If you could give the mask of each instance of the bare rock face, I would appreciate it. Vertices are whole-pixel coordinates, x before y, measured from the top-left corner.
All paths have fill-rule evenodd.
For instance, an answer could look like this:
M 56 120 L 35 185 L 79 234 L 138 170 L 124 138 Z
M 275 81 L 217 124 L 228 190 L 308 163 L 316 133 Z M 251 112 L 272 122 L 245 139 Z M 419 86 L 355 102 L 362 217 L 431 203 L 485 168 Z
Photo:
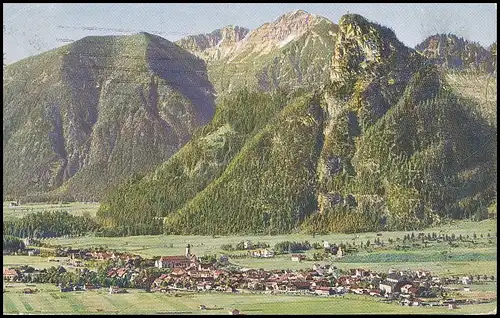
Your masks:
M 307 32 L 311 30 L 320 23 L 326 21 L 330 22 L 325 18 L 312 14 L 310 14 L 302 10 L 299 10 L 285 14 L 271 23 L 267 23 L 249 33 L 241 42 L 237 44 L 234 50 L 230 56 L 228 61 L 238 61 L 243 60 L 255 54 L 261 56 L 268 53 L 277 48 L 281 48 L 293 41 L 296 40 Z
M 219 60 L 225 57 L 230 52 L 232 47 L 238 42 L 242 40 L 248 34 L 250 30 L 242 27 L 229 25 L 223 28 L 215 30 L 209 34 L 191 35 L 176 42 L 177 45 L 187 50 L 208 62 L 209 61 Z
M 445 69 L 458 70 L 467 70 L 484 72 L 493 74 L 496 70 L 496 42 L 487 49 L 477 43 L 471 42 L 452 34 L 436 34 L 428 37 L 414 48 L 434 64 Z M 495 50 L 492 49 L 495 45 Z
M 204 59 L 207 63 L 209 77 L 215 88 L 218 96 L 244 89 L 255 91 L 272 91 L 278 89 L 310 88 L 319 86 L 328 79 L 329 70 L 332 52 L 337 26 L 327 19 L 301 10 L 297 10 L 283 15 L 270 23 L 266 23 L 251 31 L 237 27 L 228 27 L 214 31 L 208 35 L 191 36 L 176 42 L 179 46 Z

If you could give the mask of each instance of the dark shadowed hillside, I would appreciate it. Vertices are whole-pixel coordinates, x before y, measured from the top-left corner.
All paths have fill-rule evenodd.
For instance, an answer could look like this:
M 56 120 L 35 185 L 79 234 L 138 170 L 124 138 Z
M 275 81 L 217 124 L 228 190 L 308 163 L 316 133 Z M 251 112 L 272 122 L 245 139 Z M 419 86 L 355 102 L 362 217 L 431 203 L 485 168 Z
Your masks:
M 3 196 L 17 198 L 24 196 L 33 199 L 65 198 L 83 200 L 99 200 L 107 190 L 134 174 L 145 174 L 167 159 L 189 140 L 195 129 L 209 122 L 214 114 L 213 88 L 207 77 L 205 63 L 167 40 L 146 33 L 130 36 L 87 37 L 66 46 L 8 65 L 4 70 L 3 109 L 4 113 L 3 136 Z

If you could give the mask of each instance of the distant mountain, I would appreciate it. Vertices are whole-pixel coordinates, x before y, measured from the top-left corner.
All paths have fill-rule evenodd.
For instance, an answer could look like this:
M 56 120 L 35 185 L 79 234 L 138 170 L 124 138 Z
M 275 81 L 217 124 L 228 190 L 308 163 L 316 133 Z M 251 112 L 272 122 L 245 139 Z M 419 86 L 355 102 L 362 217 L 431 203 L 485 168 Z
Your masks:
M 326 77 L 315 89 L 305 86 L 290 91 L 279 85 L 269 91 L 250 85 L 249 91 L 237 90 L 221 97 L 213 120 L 196 134 L 182 149 L 150 174 L 123 184 L 103 200 L 97 215 L 100 221 L 108 226 L 108 235 L 131 235 L 163 232 L 169 234 L 276 234 L 303 230 L 311 233 L 406 229 L 419 229 L 446 218 L 485 218 L 486 207 L 496 198 L 496 129 L 476 115 L 470 101 L 456 96 L 434 64 L 413 49 L 404 46 L 390 29 L 368 21 L 360 15 L 350 14 L 341 18 L 330 46 L 324 42 L 324 51 L 332 52 L 331 61 L 314 64 L 320 66 L 328 65 Z M 293 33 L 289 27 L 270 42 L 253 41 L 257 31 L 249 33 L 227 62 L 242 61 L 249 67 L 260 53 L 265 60 L 267 48 L 271 52 Z M 293 12 L 274 22 L 272 30 L 278 25 L 303 25 L 303 12 Z M 312 27 L 299 36 L 311 45 L 322 43 Z M 241 74 L 231 72 L 227 80 L 237 84 Z M 319 17 L 316 25 L 332 26 Z M 164 217 L 163 228 L 157 221 Z
M 235 27 L 216 30 L 211 34 L 224 34 L 229 35 L 229 40 L 216 45 L 194 45 L 193 42 L 201 43 L 206 41 L 207 35 L 190 37 L 177 41 L 176 44 L 207 60 L 209 77 L 219 95 L 226 94 L 242 89 L 264 91 L 272 91 L 278 89 L 290 89 L 302 87 L 320 87 L 328 77 L 328 73 L 337 26 L 325 18 L 299 10 L 283 15 L 271 23 L 267 23 L 252 31 Z M 211 36 L 214 40 L 210 42 L 221 41 L 218 37 Z
M 131 36 L 115 36 L 87 37 L 65 46 L 9 65 L 4 68 L 3 113 L 3 198 L 25 196 L 41 199 L 63 197 L 84 200 L 99 200 L 105 192 L 133 174 L 144 174 L 160 163 L 167 159 L 188 141 L 195 130 L 209 122 L 214 114 L 214 90 L 208 79 L 204 61 L 163 38 L 145 33 Z
M 207 62 L 218 61 L 226 57 L 229 52 L 234 48 L 236 43 L 244 39 L 250 30 L 242 27 L 229 25 L 223 28 L 215 30 L 209 34 L 191 35 L 176 42 L 177 45 L 204 59 Z
M 461 70 L 478 71 L 492 73 L 496 70 L 496 56 L 492 56 L 492 51 L 483 47 L 477 43 L 471 42 L 452 34 L 436 34 L 429 37 L 415 47 L 415 49 L 431 60 L 436 65 L 453 70 Z

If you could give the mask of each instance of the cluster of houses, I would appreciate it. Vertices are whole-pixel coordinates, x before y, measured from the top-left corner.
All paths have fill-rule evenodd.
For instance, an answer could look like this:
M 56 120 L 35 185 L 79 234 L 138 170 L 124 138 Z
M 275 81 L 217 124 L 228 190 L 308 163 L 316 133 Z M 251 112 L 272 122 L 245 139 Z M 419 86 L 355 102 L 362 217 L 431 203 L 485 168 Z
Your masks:
M 177 290 L 205 292 L 215 291 L 232 293 L 239 292 L 248 292 L 306 294 L 325 296 L 337 296 L 349 293 L 372 296 L 391 301 L 395 300 L 404 305 L 430 305 L 428 301 L 422 301 L 421 298 L 429 299 L 438 296 L 436 292 L 444 290 L 443 285 L 450 283 L 461 283 L 470 290 L 471 278 L 467 277 L 452 279 L 433 276 L 430 272 L 421 270 L 412 272 L 391 270 L 386 274 L 375 273 L 361 268 L 352 269 L 349 274 L 342 273 L 339 269 L 332 265 L 326 264 L 315 264 L 310 270 L 270 270 L 237 268 L 221 262 L 207 264 L 202 262 L 192 253 L 188 243 L 185 255 L 173 256 L 164 256 L 154 261 L 154 266 L 161 269 L 170 269 L 152 281 L 150 291 L 168 292 Z M 78 259 L 113 260 L 122 260 L 122 267 L 115 267 L 108 270 L 107 276 L 111 278 L 121 278 L 131 281 L 145 269 L 133 262 L 141 256 L 105 252 L 99 251 L 91 252 L 67 249 L 63 252 L 73 263 Z M 19 269 L 5 268 L 3 272 L 4 281 L 16 281 L 27 275 L 35 275 L 32 273 L 24 273 Z M 62 292 L 92 289 L 98 287 L 87 284 L 83 286 L 59 286 Z M 109 290 L 110 294 L 127 292 L 113 285 Z M 292 261 L 301 261 L 303 257 L 301 254 L 292 254 Z M 153 266 L 152 261 L 146 266 Z
M 340 275 L 336 266 L 315 264 L 311 270 L 295 271 L 286 271 L 280 270 L 268 271 L 252 269 L 227 270 L 219 269 L 209 265 L 205 266 L 190 264 L 182 268 L 174 266 L 169 274 L 163 274 L 152 283 L 151 290 L 167 291 L 172 290 L 223 291 L 230 292 L 259 291 L 271 293 L 307 293 L 319 295 L 340 295 L 349 292 L 389 298 L 401 295 L 405 297 L 413 296 L 432 297 L 431 287 L 437 286 L 436 280 L 432 278 L 428 272 L 419 271 L 411 275 L 396 272 L 388 274 L 386 279 L 382 279 L 380 275 L 361 269 L 354 269 L 350 275 Z

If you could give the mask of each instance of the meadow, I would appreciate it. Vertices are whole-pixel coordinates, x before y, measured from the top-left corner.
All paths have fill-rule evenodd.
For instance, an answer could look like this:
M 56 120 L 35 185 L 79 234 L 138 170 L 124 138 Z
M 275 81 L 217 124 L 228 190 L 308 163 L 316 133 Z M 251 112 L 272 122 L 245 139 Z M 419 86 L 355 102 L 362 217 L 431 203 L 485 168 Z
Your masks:
M 81 216 L 85 213 L 93 217 L 95 216 L 100 205 L 99 203 L 91 203 L 75 202 L 58 204 L 38 203 L 33 203 L 21 204 L 20 206 L 12 208 L 8 206 L 10 202 L 3 202 L 3 219 L 11 217 L 22 217 L 28 214 L 33 213 L 47 211 L 66 211 L 70 214 L 77 216 Z
M 486 237 L 488 233 L 493 237 L 496 233 L 496 220 L 485 220 L 480 222 L 458 221 L 445 225 L 416 232 L 454 235 L 473 236 L 474 232 L 478 237 L 483 233 L 484 239 L 478 239 L 478 244 L 471 244 L 465 243 L 457 248 L 451 248 L 445 243 L 440 244 L 432 243 L 426 248 L 415 248 L 405 251 L 399 251 L 392 249 L 376 249 L 371 252 L 362 251 L 353 255 L 348 255 L 343 258 L 331 260 L 338 268 L 345 269 L 361 267 L 367 269 L 385 272 L 390 268 L 415 270 L 420 269 L 429 270 L 438 275 L 458 275 L 479 274 L 496 275 L 496 238 L 492 239 L 490 244 Z M 221 250 L 221 245 L 230 243 L 234 246 L 239 242 L 246 240 L 254 242 L 265 242 L 272 247 L 277 243 L 283 241 L 305 241 L 322 243 L 323 240 L 333 243 L 349 242 L 359 244 L 368 240 L 374 242 L 377 237 L 383 240 L 400 238 L 412 232 L 381 232 L 375 233 L 312 235 L 296 234 L 269 236 L 173 236 L 166 235 L 121 237 L 94 237 L 90 236 L 80 237 L 47 239 L 43 241 L 50 244 L 78 248 L 103 246 L 109 249 L 134 253 L 146 257 L 155 257 L 163 255 L 184 255 L 186 244 L 190 243 L 192 252 L 197 255 L 243 253 L 243 251 L 228 252 Z M 278 255 L 273 258 L 244 258 L 230 259 L 233 263 L 250 268 L 277 269 L 294 269 L 311 268 L 316 261 L 291 262 L 289 255 Z M 304 253 L 310 257 L 316 251 L 312 249 Z
M 142 290 L 130 289 L 128 294 L 109 295 L 106 289 L 82 292 L 61 293 L 54 285 L 40 283 L 36 286 L 41 292 L 33 294 L 22 294 L 23 284 L 14 284 L 5 288 L 3 312 L 7 314 L 26 313 L 43 313 L 78 314 L 84 313 L 135 314 L 227 314 L 229 309 L 236 308 L 247 314 L 374 314 L 379 313 L 392 314 L 461 314 L 490 313 L 496 309 L 496 301 L 485 304 L 461 306 L 455 310 L 450 310 L 446 307 L 403 307 L 397 304 L 385 304 L 372 297 L 348 294 L 342 297 L 297 296 L 287 295 L 202 293 L 190 293 L 174 295 L 159 293 L 148 293 Z M 476 244 L 463 243 L 453 248 L 444 243 L 430 242 L 427 248 L 413 247 L 407 250 L 396 250 L 392 247 L 363 250 L 355 254 L 327 261 L 342 269 L 363 268 L 386 273 L 390 268 L 404 270 L 424 269 L 441 276 L 462 275 L 496 275 L 496 220 L 486 220 L 481 222 L 457 221 L 444 225 L 416 232 L 421 233 L 454 234 L 472 237 L 477 234 Z M 373 243 L 377 237 L 385 242 L 391 239 L 402 238 L 411 232 L 401 231 L 397 232 L 378 232 L 351 234 L 308 235 L 299 233 L 273 236 L 175 236 L 167 235 L 120 237 L 96 237 L 92 236 L 43 239 L 45 243 L 75 248 L 95 247 L 102 246 L 110 250 L 125 251 L 147 257 L 184 254 L 186 245 L 191 243 L 191 250 L 198 256 L 210 254 L 240 254 L 244 251 L 225 252 L 220 245 L 230 244 L 234 246 L 241 241 L 264 242 L 273 247 L 276 243 L 284 241 L 299 241 L 341 243 L 365 243 L 368 239 Z M 278 255 L 273 258 L 233 258 L 231 262 L 247 268 L 280 269 L 298 269 L 311 268 L 316 261 L 292 262 L 289 255 Z M 59 264 L 37 256 L 10 256 L 4 256 L 3 268 L 27 264 L 39 268 L 45 268 Z M 488 285 L 473 285 L 471 293 L 493 293 L 496 299 L 496 282 Z M 200 304 L 219 309 L 199 310 Z M 312 249 L 304 253 L 309 256 L 318 251 Z M 77 204 L 72 204 L 73 211 L 78 211 Z
M 78 268 L 68 266 L 62 264 L 63 260 L 67 260 L 69 257 L 49 257 L 51 258 L 37 256 L 17 255 L 3 255 L 3 268 L 18 267 L 24 265 L 29 265 L 35 268 L 40 269 L 51 268 L 49 267 L 55 266 L 62 265 L 68 270 L 75 270 Z M 59 260 L 59 262 L 50 262 L 49 259 Z
M 450 311 L 447 307 L 403 307 L 397 304 L 389 304 L 378 301 L 368 296 L 353 295 L 349 294 L 339 297 L 302 296 L 282 295 L 248 294 L 232 294 L 188 293 L 175 295 L 159 293 L 150 293 L 140 290 L 131 290 L 126 294 L 117 294 L 109 295 L 105 289 L 81 292 L 60 293 L 56 286 L 48 284 L 39 284 L 29 287 L 40 289 L 39 293 L 29 294 L 20 293 L 26 286 L 22 284 L 17 284 L 12 287 L 6 287 L 3 296 L 3 310 L 4 314 L 31 313 L 51 313 L 66 314 L 97 313 L 120 314 L 173 314 L 177 313 L 194 314 L 228 314 L 229 310 L 235 308 L 246 314 L 374 314 L 378 313 L 393 314 L 469 314 L 490 313 L 496 309 L 496 301 L 490 303 L 475 305 L 460 306 L 455 310 Z M 199 310 L 201 304 L 212 310 Z

